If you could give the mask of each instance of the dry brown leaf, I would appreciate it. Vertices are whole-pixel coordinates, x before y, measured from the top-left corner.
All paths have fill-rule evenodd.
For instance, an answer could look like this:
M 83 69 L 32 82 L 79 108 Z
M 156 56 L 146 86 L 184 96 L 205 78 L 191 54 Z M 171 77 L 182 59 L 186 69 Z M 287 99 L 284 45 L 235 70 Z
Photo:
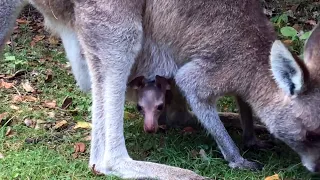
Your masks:
M 1 121 L 1 120 L 5 119 L 7 117 L 8 113 L 6 112 L 2 113 L 0 115 L 0 123 Z
M 54 118 L 55 116 L 55 112 L 48 112 L 48 117 L 50 118 Z
M 43 105 L 44 107 L 51 108 L 56 108 L 56 101 L 55 100 L 49 101 L 48 100 L 44 102 Z
M 9 76 L 4 77 L 4 79 L 12 80 L 19 76 L 26 74 L 27 71 L 22 69 L 20 70 L 19 70 L 12 75 L 7 75 Z
M 61 109 L 67 109 L 72 103 L 72 98 L 68 97 L 66 97 L 63 102 L 62 107 L 61 105 Z
M 39 129 L 43 127 L 43 124 L 46 124 L 48 122 L 41 120 L 36 120 L 36 122 L 35 129 Z
M 312 25 L 313 26 L 317 25 L 316 21 L 314 20 L 307 20 L 306 23 Z
M 5 132 L 5 136 L 12 136 L 13 134 L 12 128 L 9 126 L 7 129 L 6 134 Z
M 0 155 L 0 159 L 4 159 L 4 156 L 1 152 Z
M 85 152 L 86 148 L 85 150 L 85 144 L 83 143 L 75 143 L 74 147 L 75 151 L 75 153 L 81 152 L 79 153 L 81 153 Z
M 14 95 L 12 100 L 14 103 L 19 102 L 36 102 L 37 100 L 37 98 L 32 96 L 15 95 Z
M 14 105 L 10 105 L 10 108 L 14 110 L 19 110 L 20 108 L 19 107 Z
M 0 81 L 0 88 L 3 88 L 8 89 L 13 87 L 14 85 L 14 83 L 10 83 L 6 82 L 2 79 Z
M 54 36 L 50 36 L 49 38 L 49 42 L 51 45 L 55 45 L 59 44 L 59 39 L 58 38 Z
M 87 136 L 83 139 L 86 141 L 91 141 L 91 135 Z
M 34 47 L 36 43 L 33 39 L 30 43 L 30 46 L 33 47 Z
M 31 93 L 35 91 L 33 87 L 31 85 L 29 81 L 28 80 L 22 83 L 22 85 L 23 87 L 26 92 L 31 92 Z
M 280 178 L 278 174 L 274 174 L 276 175 L 266 177 L 264 180 L 280 180 Z
M 36 42 L 43 40 L 45 37 L 45 35 L 37 35 L 32 39 Z
M 16 19 L 16 22 L 20 24 L 28 24 L 31 22 L 25 19 Z
M 283 43 L 287 46 L 291 46 L 293 42 L 292 40 L 284 40 Z
M 83 128 L 84 129 L 88 129 L 92 127 L 92 124 L 88 122 L 80 121 L 78 121 L 76 125 L 75 124 L 74 129 Z
M 62 120 L 62 121 L 57 122 L 53 128 L 54 129 L 60 129 L 66 126 L 68 123 L 66 120 Z

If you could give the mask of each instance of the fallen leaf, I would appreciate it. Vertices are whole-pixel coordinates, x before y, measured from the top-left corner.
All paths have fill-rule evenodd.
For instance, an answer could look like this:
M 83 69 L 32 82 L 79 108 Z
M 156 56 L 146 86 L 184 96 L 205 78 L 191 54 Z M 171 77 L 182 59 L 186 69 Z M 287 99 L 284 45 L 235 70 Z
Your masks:
M 0 88 L 3 88 L 8 89 L 13 87 L 14 85 L 14 83 L 10 83 L 6 82 L 2 79 L 0 81 Z
M 53 128 L 54 129 L 60 129 L 66 126 L 68 123 L 66 120 L 62 120 L 62 121 L 57 122 Z
M 48 117 L 50 118 L 54 118 L 55 116 L 55 112 L 48 112 Z
M 50 69 L 49 68 L 46 72 L 46 76 L 45 83 L 47 83 L 52 82 L 53 76 L 52 70 Z
M 4 159 L 4 156 L 1 152 L 0 155 L 0 159 Z
M 51 45 L 55 45 L 59 44 L 59 39 L 54 36 L 50 36 L 49 38 L 49 42 Z
M 37 98 L 32 96 L 15 95 L 14 94 L 12 101 L 16 103 L 17 102 L 36 102 L 37 100 Z
M 13 135 L 13 132 L 11 127 L 9 126 L 7 129 L 6 134 L 5 132 L 5 136 L 9 136 Z
M 31 22 L 25 19 L 16 19 L 16 22 L 20 24 L 28 24 Z
M 17 70 L 19 71 L 15 72 L 15 74 L 8 76 L 4 77 L 4 79 L 12 80 L 17 77 L 23 75 L 27 73 L 27 71 L 25 70 Z
M 1 113 L 0 116 L 0 121 L 6 118 L 8 114 L 7 112 L 3 112 L 5 113 Z
M 85 151 L 85 144 L 83 143 L 75 143 L 74 148 L 75 149 L 75 153 L 81 152 L 80 153 L 86 152 Z
M 33 47 L 34 47 L 36 43 L 33 39 L 30 43 L 30 46 Z
M 284 40 L 283 43 L 287 46 L 291 46 L 293 42 L 292 40 Z
M 278 174 L 274 174 L 276 175 L 269 176 L 264 179 L 265 180 L 280 180 L 279 175 Z
M 35 91 L 33 87 L 31 85 L 29 81 L 28 80 L 22 83 L 22 85 L 23 87 L 26 92 L 31 92 L 31 93 Z
M 72 154 L 73 158 L 77 158 L 80 152 L 81 153 L 85 152 L 85 144 L 83 143 L 75 143 L 74 146 L 74 153 Z
M 37 35 L 32 39 L 36 42 L 38 42 L 44 39 L 45 37 L 45 35 Z
M 19 110 L 20 108 L 19 107 L 14 105 L 10 105 L 10 108 L 14 110 Z
M 316 21 L 314 20 L 307 20 L 306 23 L 312 25 L 313 26 L 317 25 Z
M 43 126 L 41 125 L 48 123 L 46 121 L 40 120 L 36 120 L 36 121 L 35 129 L 39 129 Z
M 92 127 L 92 124 L 88 122 L 80 121 L 78 121 L 76 125 L 75 124 L 74 129 L 83 128 L 84 129 L 88 129 Z
M 68 97 L 66 97 L 63 102 L 61 108 L 62 109 L 67 109 L 72 103 L 72 98 Z
M 91 141 L 91 135 L 87 136 L 83 139 L 86 141 Z
M 199 152 L 199 154 L 203 160 L 208 161 L 206 160 L 210 160 L 209 159 L 206 154 L 204 150 L 202 148 Z
M 44 107 L 51 108 L 55 108 L 56 106 L 56 101 L 54 100 L 52 101 L 45 101 L 43 104 Z

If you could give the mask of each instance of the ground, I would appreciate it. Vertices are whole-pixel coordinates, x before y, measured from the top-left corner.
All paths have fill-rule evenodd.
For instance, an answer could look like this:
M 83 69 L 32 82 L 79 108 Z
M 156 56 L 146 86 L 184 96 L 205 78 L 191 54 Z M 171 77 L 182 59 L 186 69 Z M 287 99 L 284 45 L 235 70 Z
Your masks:
M 96 176 L 88 168 L 90 137 L 90 128 L 89 124 L 91 119 L 91 103 L 90 94 L 84 94 L 76 87 L 60 41 L 50 36 L 43 28 L 42 17 L 31 9 L 26 8 L 24 12 L 19 18 L 13 35 L 5 48 L 5 55 L 1 57 L 0 72 L 0 130 L 0 179 L 118 179 L 114 177 Z M 253 160 L 257 160 L 265 165 L 264 169 L 258 172 L 230 169 L 216 145 L 213 139 L 204 132 L 188 132 L 178 129 L 151 135 L 143 133 L 142 120 L 132 105 L 127 104 L 125 110 L 125 135 L 127 147 L 130 154 L 134 159 L 150 161 L 186 168 L 214 179 L 261 179 L 278 173 L 281 179 L 320 179 L 320 178 L 312 175 L 301 165 L 299 157 L 285 145 L 279 142 L 271 150 L 259 150 L 241 151 L 244 157 Z M 297 30 L 303 29 L 307 33 L 319 16 L 314 8 L 320 5 L 315 1 L 310 1 L 308 5 L 301 1 L 287 3 L 279 8 L 266 1 L 267 12 L 279 13 L 278 16 L 272 15 L 271 21 L 275 22 L 275 27 L 279 32 L 279 37 L 285 40 L 292 50 L 300 54 L 304 40 L 298 37 L 285 37 L 286 32 L 282 32 L 281 28 L 287 25 Z M 226 97 L 219 101 L 219 107 L 221 111 L 237 112 L 232 97 Z M 242 147 L 241 130 L 234 128 L 228 128 L 229 132 L 239 147 Z M 272 139 L 268 133 L 261 133 L 259 138 Z

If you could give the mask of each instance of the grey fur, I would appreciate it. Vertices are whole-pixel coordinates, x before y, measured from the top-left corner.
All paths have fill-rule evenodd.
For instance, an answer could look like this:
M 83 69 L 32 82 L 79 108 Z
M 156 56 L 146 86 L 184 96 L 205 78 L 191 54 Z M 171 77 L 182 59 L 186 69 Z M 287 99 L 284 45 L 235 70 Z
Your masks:
M 227 94 L 234 94 L 250 105 L 252 109 L 266 125 L 271 133 L 286 143 L 300 155 L 305 166 L 311 171 L 319 171 L 319 142 L 311 141 L 306 134 L 318 134 L 320 125 L 319 117 L 320 109 L 317 105 L 320 101 L 319 76 L 313 69 L 317 68 L 317 63 L 304 64 L 294 59 L 286 48 L 279 45 L 272 26 L 264 14 L 257 0 L 222 0 L 216 1 L 200 0 L 166 1 L 148 0 L 144 1 L 136 0 L 82 0 L 62 1 L 69 8 L 61 9 L 62 0 L 51 0 L 51 6 L 48 1 L 33 0 L 33 4 L 52 22 L 73 29 L 76 33 L 88 64 L 92 85 L 93 109 L 93 125 L 90 158 L 90 167 L 94 166 L 96 171 L 106 174 L 115 174 L 124 178 L 140 178 L 149 177 L 163 179 L 202 179 L 204 178 L 188 170 L 147 162 L 135 161 L 130 158 L 125 147 L 125 141 L 123 135 L 123 108 L 125 99 L 126 85 L 137 57 L 146 57 L 144 66 L 151 72 L 159 71 L 158 66 L 169 76 L 173 75 L 177 84 L 197 117 L 215 139 L 223 155 L 231 167 L 257 169 L 259 164 L 244 159 L 221 123 L 214 104 L 218 97 Z M 292 68 L 298 73 L 293 73 L 289 76 L 273 78 L 282 69 L 285 73 Z M 287 96 L 287 88 L 294 96 Z M 250 122 L 243 125 L 250 129 Z M 290 87 L 284 85 L 293 84 L 298 86 Z M 161 63 L 156 66 L 154 61 Z M 148 72 L 146 76 L 153 76 Z M 277 59 L 279 55 L 284 58 Z M 166 58 L 156 58 L 161 56 Z M 274 67 L 278 67 L 275 72 Z

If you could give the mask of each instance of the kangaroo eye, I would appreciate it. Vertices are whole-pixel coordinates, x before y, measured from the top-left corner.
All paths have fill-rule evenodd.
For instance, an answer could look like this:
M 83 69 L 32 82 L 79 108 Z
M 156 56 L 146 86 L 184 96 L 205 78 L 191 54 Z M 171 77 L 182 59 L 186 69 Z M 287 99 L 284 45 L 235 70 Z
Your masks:
M 164 107 L 162 103 L 161 105 L 158 106 L 157 109 L 158 110 L 160 111 L 163 110 Z
M 138 103 L 136 107 L 139 112 L 143 109 L 142 108 Z

